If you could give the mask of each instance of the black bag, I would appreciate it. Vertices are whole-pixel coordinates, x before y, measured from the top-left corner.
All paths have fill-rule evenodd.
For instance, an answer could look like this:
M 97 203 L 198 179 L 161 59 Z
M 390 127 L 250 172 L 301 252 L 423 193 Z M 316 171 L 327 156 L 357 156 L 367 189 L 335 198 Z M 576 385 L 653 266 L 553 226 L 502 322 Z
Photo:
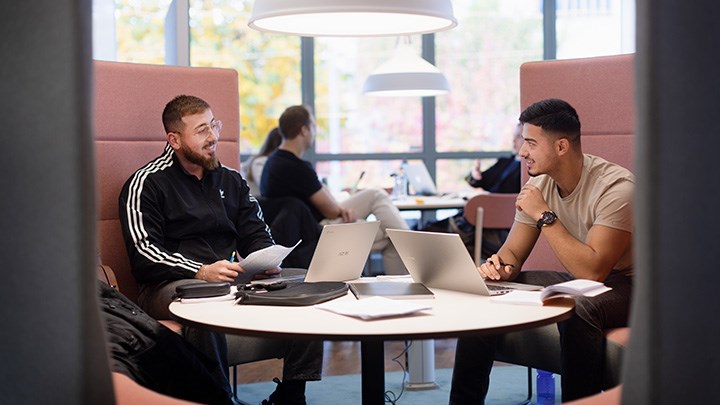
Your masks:
M 277 287 L 266 290 L 238 291 L 236 303 L 246 305 L 264 305 L 287 306 L 307 306 L 316 304 L 330 300 L 347 294 L 348 286 L 345 282 L 300 282 L 298 283 L 289 283 L 283 288 L 277 289 Z
M 226 282 L 207 282 L 199 281 L 198 283 L 188 284 L 177 286 L 176 289 L 175 298 L 200 298 L 220 296 L 230 294 L 230 283 Z

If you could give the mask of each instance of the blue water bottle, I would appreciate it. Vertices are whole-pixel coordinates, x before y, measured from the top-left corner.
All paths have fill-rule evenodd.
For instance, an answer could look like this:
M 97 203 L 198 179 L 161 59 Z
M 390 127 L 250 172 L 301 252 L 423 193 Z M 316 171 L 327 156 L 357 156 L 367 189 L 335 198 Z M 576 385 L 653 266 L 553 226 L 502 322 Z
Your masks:
M 555 384 L 554 377 L 553 373 L 546 371 L 538 369 L 537 372 L 537 405 L 551 405 L 555 404 Z

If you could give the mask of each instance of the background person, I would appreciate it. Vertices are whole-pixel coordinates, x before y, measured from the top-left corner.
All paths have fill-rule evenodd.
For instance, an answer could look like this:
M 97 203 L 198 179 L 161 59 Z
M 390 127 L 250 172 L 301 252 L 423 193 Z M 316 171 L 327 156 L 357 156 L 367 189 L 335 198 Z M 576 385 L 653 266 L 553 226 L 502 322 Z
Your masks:
M 518 152 L 523 142 L 522 133 L 522 126 L 519 122 L 513 132 L 513 151 L 512 155 L 498 158 L 492 166 L 485 171 L 481 171 L 481 160 L 476 160 L 470 172 L 466 178 L 467 183 L 475 188 L 480 188 L 492 193 L 506 193 L 511 194 L 520 192 L 520 164 Z M 468 222 L 464 215 L 462 208 L 458 213 L 451 217 L 427 225 L 421 230 L 435 232 L 456 233 L 460 235 L 471 256 L 474 256 L 475 236 L 476 229 L 474 225 Z M 509 233 L 509 229 L 501 229 L 483 228 L 481 254 L 481 258 L 485 259 L 499 249 L 506 239 Z
M 276 127 L 270 130 L 257 155 L 251 157 L 241 164 L 241 174 L 246 181 L 250 189 L 250 194 L 257 197 L 261 195 L 259 186 L 264 166 L 268 156 L 275 150 L 278 148 L 282 140 L 278 127 Z
M 296 105 L 286 109 L 279 118 L 279 127 L 283 140 L 279 148 L 270 155 L 266 163 L 261 181 L 261 193 L 267 198 L 288 197 L 295 197 L 306 203 L 319 223 L 324 224 L 334 222 L 355 222 L 358 218 L 365 219 L 372 213 L 381 224 L 373 246 L 373 250 L 382 250 L 383 266 L 385 274 L 408 274 L 397 252 L 387 236 L 385 228 L 408 229 L 407 225 L 385 191 L 377 189 L 365 189 L 357 192 L 339 204 L 327 188 L 320 181 L 316 172 L 310 162 L 301 159 L 306 150 L 312 147 L 316 134 L 315 118 L 306 106 Z
M 283 261 L 283 267 L 290 268 L 307 269 L 312 259 L 322 229 L 306 206 L 299 201 L 289 198 L 278 199 L 262 198 L 259 186 L 264 166 L 269 155 L 278 148 L 282 140 L 279 130 L 276 126 L 268 134 L 258 153 L 241 164 L 241 174 L 246 181 L 250 190 L 250 194 L 256 197 L 262 209 L 266 223 L 270 226 L 274 240 L 284 246 L 292 246 L 301 241 L 299 245 L 295 247 Z

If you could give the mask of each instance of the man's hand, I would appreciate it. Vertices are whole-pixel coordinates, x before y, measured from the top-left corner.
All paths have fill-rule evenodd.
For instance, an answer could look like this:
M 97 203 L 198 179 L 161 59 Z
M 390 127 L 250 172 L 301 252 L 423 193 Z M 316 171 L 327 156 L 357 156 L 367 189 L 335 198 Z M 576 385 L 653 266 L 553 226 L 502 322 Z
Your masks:
M 276 278 L 281 276 L 281 271 L 283 270 L 279 267 L 274 267 L 276 268 L 265 270 L 267 271 L 257 273 L 253 278 L 257 280 L 261 279 Z
M 535 186 L 526 184 L 521 190 L 516 200 L 516 207 L 518 211 L 522 211 L 529 215 L 532 218 L 536 220 L 540 218 L 542 212 L 550 210 L 539 189 Z
M 239 273 L 244 273 L 244 269 L 236 262 L 232 263 L 227 260 L 220 260 L 211 264 L 204 264 L 196 273 L 195 278 L 210 282 L 233 282 Z
M 344 223 L 351 223 L 356 222 L 357 219 L 353 209 L 347 209 L 340 207 L 340 216 L 342 219 Z
M 480 159 L 476 159 L 471 170 L 471 174 L 472 178 L 478 181 L 482 179 L 481 163 Z
M 482 276 L 487 279 L 494 280 L 508 279 L 512 274 L 514 266 L 513 264 L 505 263 L 497 254 L 493 254 L 490 258 L 487 259 L 485 263 L 481 264 L 478 269 Z

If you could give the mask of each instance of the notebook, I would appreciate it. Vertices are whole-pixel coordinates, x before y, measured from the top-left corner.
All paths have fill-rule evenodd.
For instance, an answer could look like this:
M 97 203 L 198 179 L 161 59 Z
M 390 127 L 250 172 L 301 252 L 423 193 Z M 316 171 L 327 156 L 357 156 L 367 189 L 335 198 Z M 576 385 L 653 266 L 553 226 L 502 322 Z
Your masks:
M 417 163 L 408 163 L 405 168 L 405 173 L 411 186 L 415 193 L 419 195 L 429 196 L 438 195 L 435 183 L 429 173 L 427 168 L 423 162 Z
M 387 229 L 387 233 L 398 252 L 405 266 L 415 281 L 423 284 L 428 287 L 464 292 L 488 296 L 504 294 L 515 289 L 532 290 L 538 290 L 543 287 L 511 282 L 498 282 L 486 281 L 479 272 L 458 234 L 414 231 Z
M 352 223 L 334 224 L 324 225 L 308 269 L 305 275 L 265 279 L 252 281 L 256 284 L 263 284 L 293 281 L 315 282 L 320 281 L 348 281 L 360 278 L 380 225 L 378 221 L 368 222 L 361 221 Z

